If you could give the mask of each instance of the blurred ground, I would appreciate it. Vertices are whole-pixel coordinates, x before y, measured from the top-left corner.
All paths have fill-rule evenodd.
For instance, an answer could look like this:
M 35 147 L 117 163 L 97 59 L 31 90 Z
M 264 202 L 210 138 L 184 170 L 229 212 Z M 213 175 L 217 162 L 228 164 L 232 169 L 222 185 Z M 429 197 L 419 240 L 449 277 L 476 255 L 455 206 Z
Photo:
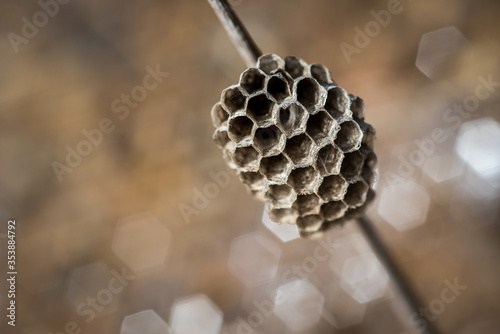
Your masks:
M 7 219 L 17 219 L 17 326 L 10 327 L 2 314 L 1 333 L 168 333 L 168 325 L 180 333 L 247 333 L 251 327 L 257 333 L 410 333 L 410 323 L 379 266 L 353 224 L 328 233 L 336 251 L 320 261 L 316 251 L 319 242 L 295 239 L 285 243 L 262 224 L 263 205 L 253 200 L 234 175 L 206 202 L 196 202 L 215 174 L 227 173 L 219 150 L 211 141 L 210 110 L 224 88 L 236 82 L 244 66 L 206 1 L 104 2 L 72 0 L 65 4 L 5 1 L 0 4 L 0 32 L 0 176 L 1 266 L 6 269 Z M 444 333 L 499 333 L 499 274 L 500 132 L 499 3 L 495 1 L 402 1 L 398 7 L 391 1 L 233 1 L 233 5 L 263 51 L 298 56 L 310 63 L 322 63 L 330 69 L 337 83 L 365 100 L 368 109 L 367 120 L 376 127 L 379 168 L 378 196 L 368 213 Z M 275 290 L 289 297 L 288 302 L 269 311 Z M 457 281 L 465 288 L 452 296 L 443 290 Z M 392 8 L 394 12 L 379 25 L 373 15 Z M 2 280 L 0 308 L 5 311 L 8 301 Z M 188 222 L 181 213 L 182 204 L 194 208 Z M 288 275 L 296 266 L 306 268 L 305 274 Z M 341 43 L 348 43 L 353 51 L 347 58 Z M 371 29 L 363 40 L 357 30 Z M 125 94 L 138 98 L 127 103 Z M 85 144 L 92 135 L 96 144 Z

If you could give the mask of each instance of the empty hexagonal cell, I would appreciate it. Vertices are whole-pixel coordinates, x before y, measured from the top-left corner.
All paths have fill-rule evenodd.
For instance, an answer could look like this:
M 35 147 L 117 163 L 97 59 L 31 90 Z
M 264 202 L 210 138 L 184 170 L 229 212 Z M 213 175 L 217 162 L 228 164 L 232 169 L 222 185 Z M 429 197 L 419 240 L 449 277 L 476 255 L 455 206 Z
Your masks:
M 230 119 L 229 118 L 228 135 L 230 139 L 237 143 L 244 141 L 248 141 L 251 140 L 253 131 L 254 123 L 248 117 L 244 116 L 238 116 Z
M 289 137 L 294 134 L 297 134 L 303 132 L 305 127 L 305 120 L 308 114 L 304 107 L 296 103 L 292 103 L 292 104 L 286 107 L 280 108 L 278 116 L 278 122 L 277 124 L 286 136 Z
M 257 67 L 258 67 L 263 71 L 268 74 L 274 73 L 275 71 L 279 69 L 283 69 L 285 64 L 283 60 L 278 56 L 274 54 L 266 54 L 261 56 L 260 56 L 257 62 Z
M 291 77 L 295 79 L 296 78 L 300 77 L 306 74 L 307 62 L 306 64 L 303 60 L 293 56 L 287 56 L 285 59 L 285 71 L 289 73 Z
M 313 141 L 307 136 L 304 134 L 302 134 L 288 139 L 286 144 L 285 151 L 286 155 L 296 164 L 301 165 L 299 164 L 304 164 L 312 160 L 312 151 L 314 147 Z
M 205 295 L 195 295 L 175 301 L 171 313 L 170 321 L 173 332 L 177 334 L 190 334 L 195 333 L 218 334 L 222 326 L 223 314 L 217 306 Z
M 310 72 L 312 77 L 317 80 L 317 82 L 321 84 L 321 85 L 325 85 L 332 84 L 333 82 L 330 71 L 327 68 L 320 64 L 311 64 L 310 68 Z
M 301 103 L 309 112 L 313 111 L 319 103 L 321 98 L 321 94 L 322 92 L 320 87 L 314 79 L 310 78 L 304 78 L 296 83 L 296 87 L 297 101 Z
M 275 103 L 268 99 L 265 94 L 261 94 L 252 97 L 249 99 L 246 110 L 247 115 L 253 119 L 259 125 L 264 125 L 272 120 L 273 112 L 273 108 Z
M 271 213 L 267 204 L 265 204 L 263 215 L 262 222 L 266 228 L 270 231 L 283 242 L 288 242 L 300 238 L 299 232 L 295 223 L 297 216 L 292 209 L 273 209 L 274 213 L 272 215 Z
M 324 219 L 330 221 L 337 219 L 342 217 L 348 208 L 346 204 L 341 201 L 332 201 L 327 203 L 326 203 L 321 206 L 321 214 Z
M 258 169 L 260 156 L 258 152 L 251 146 L 246 147 L 240 147 L 236 148 L 233 154 L 233 160 L 236 165 L 240 167 L 244 167 L 248 170 L 256 171 Z
M 219 102 L 213 106 L 211 113 L 211 116 L 214 127 L 218 127 L 228 120 L 229 114 L 225 111 L 220 102 Z
M 226 145 L 230 140 L 228 136 L 227 129 L 227 127 L 222 127 L 217 129 L 216 129 L 213 135 L 213 139 L 217 146 L 221 147 L 219 148 L 224 148 Z
M 318 214 L 320 209 L 319 204 L 320 200 L 318 196 L 314 194 L 311 194 L 307 195 L 298 195 L 297 198 L 292 207 L 298 212 L 300 216 L 303 216 L 311 214 Z
M 296 212 L 293 209 L 289 208 L 271 208 L 269 211 L 269 217 L 274 221 L 281 224 L 289 224 L 294 225 L 296 224 L 296 220 L 298 216 Z
M 296 194 L 294 190 L 290 186 L 286 185 L 271 185 L 266 193 L 266 197 L 272 203 L 273 207 L 290 207 L 293 202 L 296 198 Z
M 320 110 L 315 114 L 310 116 L 307 122 L 307 127 L 306 131 L 309 136 L 315 141 L 317 145 L 330 141 L 330 137 L 332 132 L 336 125 L 336 121 L 324 110 Z
M 356 207 L 361 205 L 365 202 L 367 194 L 369 187 L 365 182 L 360 180 L 352 184 L 350 184 L 344 197 L 344 202 L 351 207 Z
M 361 173 L 364 163 L 364 159 L 360 151 L 355 151 L 350 153 L 345 153 L 341 168 L 341 174 L 346 178 L 350 178 L 358 175 Z
M 312 327 L 319 321 L 323 312 L 324 297 L 315 286 L 306 280 L 295 279 L 280 286 L 277 291 L 274 302 L 274 313 L 291 331 L 303 331 Z
M 347 190 L 348 186 L 348 182 L 343 178 L 339 175 L 330 175 L 332 176 L 324 177 L 323 181 L 318 190 L 318 193 L 323 200 L 328 201 L 341 200 L 344 196 Z
M 268 178 L 269 180 L 277 182 L 284 182 L 287 180 L 291 167 L 291 165 L 287 158 L 281 154 L 280 155 L 264 158 L 262 160 L 260 166 L 260 172 Z
M 355 150 L 359 149 L 363 136 L 363 134 L 359 126 L 356 122 L 352 120 L 342 119 L 342 121 L 339 121 L 340 129 L 338 132 L 335 140 L 335 144 L 344 152 L 351 152 Z
M 292 171 L 288 179 L 288 183 L 294 188 L 296 192 L 301 194 L 304 193 L 309 193 L 314 191 L 318 186 L 321 181 L 321 177 L 313 167 L 309 166 L 304 168 L 298 168 Z
M 263 89 L 265 84 L 266 75 L 256 68 L 249 68 L 242 73 L 240 79 L 240 84 L 241 88 L 249 94 L 251 94 Z
M 318 153 L 316 164 L 318 170 L 322 176 L 326 176 L 334 174 L 339 174 L 343 158 L 343 153 L 335 146 L 329 144 L 321 149 Z
M 403 231 L 424 224 L 426 219 L 430 202 L 430 198 L 426 190 L 414 181 L 408 180 L 391 186 L 385 187 L 382 192 L 380 198 L 378 210 L 379 215 L 392 226 L 399 231 Z M 398 206 L 393 204 L 398 202 Z
M 309 216 L 299 217 L 297 220 L 297 226 L 302 230 L 306 232 L 311 232 L 318 231 L 321 227 L 324 220 L 323 219 L 320 215 L 307 215 Z
M 155 312 L 152 310 L 146 310 L 126 316 L 123 321 L 121 327 L 120 334 L 170 334 L 171 330 L 167 323 Z
M 352 116 L 349 108 L 350 104 L 350 99 L 346 91 L 342 88 L 338 86 L 333 86 L 328 88 L 327 96 L 325 104 L 325 108 L 331 116 L 335 118 L 343 116 Z
M 159 266 L 163 264 L 167 255 L 167 252 L 170 239 L 170 233 L 165 226 L 150 213 L 143 213 L 120 220 L 117 225 L 112 245 L 112 249 L 117 256 L 131 268 L 136 271 L 144 270 Z
M 360 120 L 364 120 L 365 115 L 366 111 L 363 99 L 359 97 L 349 94 L 349 97 L 351 101 L 350 109 L 354 118 Z
M 346 260 L 343 266 L 341 276 L 342 276 L 341 287 L 352 297 L 360 303 L 366 303 L 383 297 L 388 284 L 388 277 L 378 260 L 373 253 L 362 254 L 356 255 Z
M 233 241 L 231 246 L 228 266 L 230 272 L 234 275 L 247 287 L 254 287 L 272 280 L 276 274 L 281 254 L 281 250 L 272 240 L 262 233 L 258 232 L 244 235 L 237 238 Z
M 241 172 L 239 176 L 240 180 L 252 190 L 259 191 L 264 189 L 266 182 L 265 177 L 259 172 Z
M 290 96 L 290 89 L 286 80 L 281 74 L 279 74 L 272 76 L 269 80 L 267 86 L 267 92 L 276 99 L 277 102 L 280 103 L 286 98 Z
M 265 128 L 258 128 L 255 133 L 254 140 L 254 146 L 261 152 L 263 156 L 268 156 L 277 154 L 282 151 L 285 144 L 286 140 L 281 132 L 275 125 Z
M 358 124 L 363 134 L 362 143 L 362 144 L 366 146 L 372 150 L 374 149 L 375 137 L 376 133 L 375 130 L 370 124 L 359 121 Z
M 222 92 L 222 104 L 227 111 L 231 114 L 233 114 L 239 110 L 243 110 L 245 102 L 245 98 L 237 86 L 233 86 L 226 89 Z

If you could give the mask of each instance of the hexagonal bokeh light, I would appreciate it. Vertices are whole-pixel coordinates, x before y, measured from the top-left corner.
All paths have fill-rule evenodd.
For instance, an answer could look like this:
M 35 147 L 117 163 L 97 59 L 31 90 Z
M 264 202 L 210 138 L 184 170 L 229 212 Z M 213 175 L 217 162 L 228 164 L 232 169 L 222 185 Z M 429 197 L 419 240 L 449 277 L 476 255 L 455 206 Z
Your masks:
M 171 235 L 167 228 L 157 219 L 150 213 L 144 213 L 125 218 L 119 221 L 116 228 L 112 246 L 114 253 L 126 264 L 135 271 L 140 271 L 153 268 L 162 265 L 166 259 L 168 247 Z
M 500 124 L 491 118 L 481 118 L 463 124 L 457 136 L 455 149 L 460 158 L 479 175 L 495 187 L 500 187 L 500 150 L 499 146 L 500 140 Z
M 367 305 L 368 304 L 359 302 L 343 289 L 340 287 L 338 282 L 334 282 L 327 287 L 326 292 L 326 298 L 325 307 L 333 318 L 334 326 L 339 329 L 345 328 L 356 325 L 362 322 L 364 317 Z
M 341 287 L 353 298 L 360 303 L 366 303 L 380 298 L 383 296 L 388 285 L 388 276 L 382 267 L 380 263 L 373 253 L 367 253 L 354 256 L 345 261 L 342 271 Z
M 453 26 L 449 26 L 432 31 L 422 35 L 415 64 L 420 71 L 433 80 L 438 75 L 440 70 L 456 53 L 460 48 L 470 46 L 469 42 L 459 29 Z
M 247 287 L 254 287 L 264 283 L 268 282 L 274 278 L 276 274 L 281 254 L 281 250 L 270 238 L 259 232 L 244 235 L 234 239 L 231 246 L 228 267 L 230 272 L 234 275 Z
M 309 328 L 315 325 L 321 317 L 323 311 L 324 297 L 313 284 L 306 280 L 295 279 L 280 286 L 277 291 L 274 301 L 275 302 L 274 311 L 275 315 L 284 322 L 287 327 L 293 331 L 301 331 Z
M 283 242 L 288 242 L 300 238 L 300 235 L 298 230 L 297 225 L 291 224 L 279 224 L 271 220 L 269 216 L 269 211 L 268 213 L 269 208 L 267 204 L 266 204 L 263 211 L 262 222 L 266 228 L 279 238 Z
M 172 332 L 168 325 L 157 313 L 152 310 L 145 310 L 125 317 L 122 323 L 120 334 L 171 334 Z
M 194 333 L 215 334 L 219 333 L 222 325 L 223 314 L 217 306 L 205 295 L 196 295 L 178 300 L 174 303 L 171 313 L 170 321 L 172 329 L 176 334 L 190 334 Z
M 392 185 L 386 186 L 382 191 L 378 208 L 378 212 L 381 217 L 400 232 L 424 224 L 425 222 L 430 202 L 430 198 L 426 190 L 413 180 L 407 180 Z

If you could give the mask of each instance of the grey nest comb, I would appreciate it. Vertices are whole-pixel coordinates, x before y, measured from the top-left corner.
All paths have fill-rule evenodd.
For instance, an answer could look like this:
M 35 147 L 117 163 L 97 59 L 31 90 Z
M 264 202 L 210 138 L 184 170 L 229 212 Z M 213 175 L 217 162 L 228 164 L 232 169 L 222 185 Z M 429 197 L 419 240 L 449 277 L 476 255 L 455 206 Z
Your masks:
M 329 70 L 319 64 L 308 64 L 301 59 L 290 56 L 283 59 L 273 54 L 267 54 L 260 57 L 256 67 L 246 69 L 240 76 L 239 84 L 226 88 L 221 95 L 221 101 L 214 105 L 211 114 L 216 129 L 212 139 L 222 150 L 225 161 L 233 169 L 255 197 L 268 203 L 270 218 L 278 223 L 296 224 L 303 237 L 319 237 L 328 228 L 342 223 L 361 213 L 374 195 L 372 188 L 375 177 L 376 156 L 373 151 L 374 147 L 375 132 L 372 126 L 364 122 L 365 108 L 362 99 L 349 94 L 332 80 Z

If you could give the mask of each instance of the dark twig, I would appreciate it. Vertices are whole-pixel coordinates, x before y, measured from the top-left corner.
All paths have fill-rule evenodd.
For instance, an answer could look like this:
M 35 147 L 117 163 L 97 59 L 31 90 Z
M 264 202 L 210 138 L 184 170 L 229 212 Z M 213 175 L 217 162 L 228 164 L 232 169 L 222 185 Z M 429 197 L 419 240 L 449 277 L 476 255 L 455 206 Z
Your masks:
M 253 40 L 250 35 L 226 0 L 207 0 L 213 8 L 216 14 L 226 31 L 231 40 L 248 67 L 255 66 L 258 58 L 262 53 Z
M 361 216 L 357 222 L 378 258 L 385 267 L 399 293 L 405 302 L 412 320 L 411 324 L 415 326 L 415 332 L 422 334 L 437 334 L 430 321 L 419 313 L 420 304 L 410 285 L 396 264 L 384 243 L 375 230 L 371 221 L 365 216 Z M 225 29 L 231 40 L 245 62 L 249 67 L 254 66 L 261 52 L 247 31 L 226 0 L 208 0 Z

